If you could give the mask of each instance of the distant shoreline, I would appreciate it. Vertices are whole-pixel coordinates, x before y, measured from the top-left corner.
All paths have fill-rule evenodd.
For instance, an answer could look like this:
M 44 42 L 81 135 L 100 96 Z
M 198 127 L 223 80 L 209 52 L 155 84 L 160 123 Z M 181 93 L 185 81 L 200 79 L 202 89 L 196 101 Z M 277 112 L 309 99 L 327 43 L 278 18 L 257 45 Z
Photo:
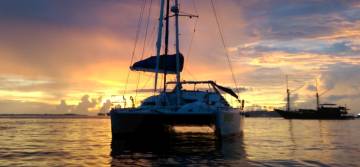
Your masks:
M 79 114 L 0 114 L 0 119 L 3 118 L 109 118 L 106 116 L 94 116 Z
M 45 114 L 0 114 L 0 119 L 3 118 L 87 118 L 85 119 L 92 118 L 109 118 L 109 116 L 103 115 L 104 116 L 95 115 L 77 114 L 70 113 L 58 114 L 49 114 L 43 113 Z M 246 111 L 245 114 L 248 117 L 281 117 L 278 113 L 270 111 Z

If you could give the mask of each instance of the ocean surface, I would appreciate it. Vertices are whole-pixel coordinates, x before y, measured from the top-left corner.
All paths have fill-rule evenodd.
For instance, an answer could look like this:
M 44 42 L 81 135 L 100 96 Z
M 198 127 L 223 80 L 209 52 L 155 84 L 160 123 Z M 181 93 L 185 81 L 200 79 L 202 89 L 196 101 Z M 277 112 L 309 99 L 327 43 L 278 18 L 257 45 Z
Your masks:
M 347 166 L 360 166 L 360 120 L 328 120 L 324 121 L 314 120 L 286 120 L 279 118 L 247 118 L 245 122 L 244 134 L 224 139 L 220 141 L 216 140 L 207 128 L 184 133 L 187 129 L 180 129 L 180 132 L 172 136 L 164 137 L 146 136 L 124 140 L 113 141 L 111 135 L 110 120 L 102 118 L 0 118 L 0 166 L 125 166 L 158 166 L 162 165 L 179 166 Z

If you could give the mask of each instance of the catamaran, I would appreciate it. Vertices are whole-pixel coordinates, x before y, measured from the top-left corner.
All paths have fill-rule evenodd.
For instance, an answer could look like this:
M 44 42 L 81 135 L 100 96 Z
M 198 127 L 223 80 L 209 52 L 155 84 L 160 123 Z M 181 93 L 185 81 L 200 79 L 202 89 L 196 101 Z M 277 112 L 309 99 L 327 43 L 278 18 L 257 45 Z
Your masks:
M 156 49 L 156 56 L 152 56 L 134 63 L 130 68 L 133 71 L 138 71 L 151 72 L 155 73 L 154 92 L 158 92 L 157 83 L 159 73 L 164 74 L 164 80 L 167 74 L 171 74 L 176 75 L 176 81 L 168 82 L 164 81 L 164 89 L 159 91 L 160 93 L 149 97 L 142 101 L 139 107 L 132 106 L 131 108 L 119 107 L 112 108 L 110 112 L 111 120 L 111 127 L 113 138 L 136 134 L 140 133 L 153 134 L 171 131 L 172 127 L 177 126 L 208 126 L 213 128 L 216 135 L 220 137 L 223 136 L 240 134 L 242 132 L 244 115 L 243 114 L 244 100 L 239 100 L 238 94 L 230 88 L 222 86 L 213 81 L 181 81 L 181 74 L 184 64 L 184 56 L 180 53 L 179 36 L 179 16 L 185 16 L 180 13 L 178 0 L 175 0 L 175 4 L 170 9 L 169 4 L 170 0 L 167 0 L 166 11 L 166 16 L 164 17 L 165 0 L 160 0 L 160 13 Z M 169 23 L 170 17 L 175 18 L 175 26 L 176 54 L 168 54 Z M 235 98 L 240 103 L 240 107 L 232 107 L 223 96 L 222 93 L 226 93 Z M 165 42 L 165 54 L 160 54 L 161 50 L 163 21 L 166 21 Z M 191 17 L 198 17 L 194 15 L 185 15 Z M 203 90 L 204 86 L 210 89 Z M 185 89 L 185 87 L 190 87 L 193 89 Z M 171 86 L 174 89 L 168 90 Z M 170 11 L 174 14 L 170 16 Z

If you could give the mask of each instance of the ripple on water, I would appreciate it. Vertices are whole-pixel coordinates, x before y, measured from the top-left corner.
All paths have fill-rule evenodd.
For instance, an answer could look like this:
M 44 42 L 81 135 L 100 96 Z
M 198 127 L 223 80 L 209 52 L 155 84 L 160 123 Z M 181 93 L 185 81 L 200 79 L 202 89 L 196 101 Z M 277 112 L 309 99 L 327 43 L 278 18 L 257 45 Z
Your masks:
M 280 119 L 246 119 L 244 135 L 231 138 L 218 142 L 210 133 L 180 133 L 174 136 L 166 137 L 158 137 L 148 136 L 131 138 L 131 140 L 112 140 L 110 129 L 110 120 L 106 119 L 37 119 L 0 119 L 0 166 L 134 166 L 157 166 L 161 165 L 186 166 L 245 166 L 249 165 L 258 166 L 357 166 L 360 162 L 360 143 L 359 120 L 349 121 L 292 121 Z

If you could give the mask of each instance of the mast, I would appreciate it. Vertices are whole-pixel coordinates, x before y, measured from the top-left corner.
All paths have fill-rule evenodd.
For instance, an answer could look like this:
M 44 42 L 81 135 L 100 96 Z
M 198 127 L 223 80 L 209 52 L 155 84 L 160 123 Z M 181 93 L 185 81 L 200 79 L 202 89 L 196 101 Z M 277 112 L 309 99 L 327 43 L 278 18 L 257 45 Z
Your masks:
M 160 3 L 160 14 L 159 18 L 158 33 L 156 45 L 156 62 L 155 75 L 154 92 L 158 91 L 157 90 L 158 70 L 159 72 L 160 55 L 161 46 L 162 36 L 162 31 L 164 15 L 164 0 L 161 0 Z
M 169 14 L 170 4 L 170 0 L 167 0 L 166 8 L 165 27 L 165 56 L 169 55 L 168 54 L 168 50 L 169 36 Z M 163 90 L 165 93 L 166 89 L 166 77 L 167 73 L 168 72 L 164 71 L 164 77 L 163 81 L 164 80 Z
M 287 94 L 287 109 L 285 110 L 290 111 L 290 91 L 288 87 L 288 75 L 286 75 L 286 80 Z
M 180 68 L 179 62 L 180 62 L 179 58 L 180 54 L 179 45 L 179 11 L 178 0 L 175 0 L 175 6 L 173 6 L 171 10 L 175 15 L 175 21 L 176 45 L 176 85 L 177 103 L 177 107 L 180 103 L 180 72 L 179 68 Z
M 318 87 L 317 78 L 316 80 L 316 108 L 319 109 L 319 102 L 320 104 L 319 100 Z

